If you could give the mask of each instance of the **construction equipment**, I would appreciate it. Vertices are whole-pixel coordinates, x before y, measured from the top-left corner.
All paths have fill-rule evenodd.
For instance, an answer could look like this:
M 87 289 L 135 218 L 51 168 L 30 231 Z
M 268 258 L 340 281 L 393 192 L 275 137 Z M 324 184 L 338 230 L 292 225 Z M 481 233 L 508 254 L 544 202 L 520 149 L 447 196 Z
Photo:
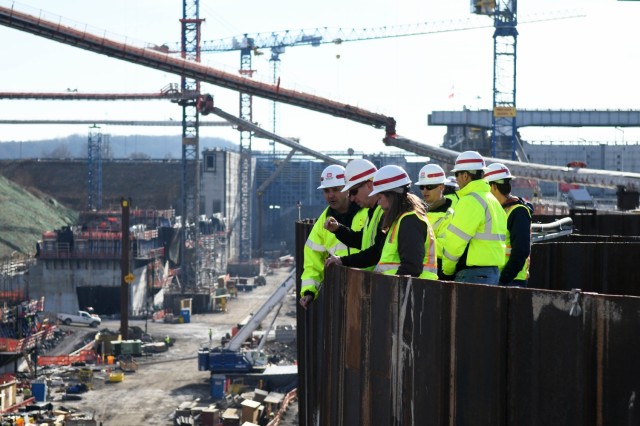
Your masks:
M 569 217 L 559 219 L 553 222 L 544 224 L 536 223 L 532 223 L 531 227 L 532 229 L 532 239 L 531 237 L 532 244 L 555 239 L 572 234 L 573 230 L 573 220 Z
M 223 373 L 246 373 L 267 364 L 266 355 L 261 351 L 262 345 L 257 350 L 247 350 L 242 348 L 243 343 L 249 338 L 275 306 L 280 304 L 285 296 L 295 285 L 295 268 L 290 273 L 261 307 L 249 318 L 244 326 L 238 330 L 237 334 L 230 339 L 225 347 L 220 347 L 205 351 L 201 350 L 198 358 L 199 370 L 210 370 L 212 374 Z

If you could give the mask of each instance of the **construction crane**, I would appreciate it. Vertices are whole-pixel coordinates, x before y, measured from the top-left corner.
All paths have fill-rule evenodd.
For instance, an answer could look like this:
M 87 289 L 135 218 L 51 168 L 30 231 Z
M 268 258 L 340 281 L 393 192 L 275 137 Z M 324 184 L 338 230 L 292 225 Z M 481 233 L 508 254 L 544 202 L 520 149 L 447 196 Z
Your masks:
M 517 160 L 516 105 L 516 73 L 517 51 L 517 0 L 471 0 L 472 12 L 479 15 L 492 16 L 494 23 L 493 82 L 493 111 L 491 145 L 491 157 Z
M 325 44 L 339 45 L 346 42 L 373 40 L 415 36 L 438 33 L 488 28 L 493 27 L 483 19 L 476 17 L 465 18 L 378 27 L 350 28 L 351 29 L 326 27 L 320 28 L 277 31 L 266 33 L 249 33 L 215 40 L 203 41 L 201 49 L 203 53 L 210 52 L 221 52 L 240 51 L 240 73 L 247 75 L 251 73 L 252 55 L 261 54 L 260 49 L 270 49 L 271 55 L 269 60 L 272 64 L 272 76 L 274 85 L 278 84 L 280 60 L 280 55 L 284 53 L 288 47 L 309 45 L 315 47 Z M 530 15 L 522 19 L 520 23 L 530 23 L 578 17 L 582 15 L 575 11 L 551 11 Z M 177 52 L 177 45 L 171 46 L 164 44 L 169 52 Z M 274 105 L 272 131 L 276 132 L 276 118 Z
M 181 280 L 182 290 L 189 286 L 197 288 L 199 284 L 198 270 L 199 240 L 199 193 L 200 189 L 199 164 L 199 118 L 198 103 L 200 99 L 200 83 L 198 79 L 190 76 L 182 75 L 180 89 L 183 98 L 177 101 L 182 107 L 182 184 L 181 190 L 182 196 L 181 232 L 182 236 L 180 247 Z M 181 44 L 180 48 L 181 58 L 192 61 L 200 62 L 201 25 L 203 21 L 199 16 L 199 0 L 182 0 L 183 15 L 181 21 Z M 192 233 L 189 233 L 189 221 L 193 222 Z

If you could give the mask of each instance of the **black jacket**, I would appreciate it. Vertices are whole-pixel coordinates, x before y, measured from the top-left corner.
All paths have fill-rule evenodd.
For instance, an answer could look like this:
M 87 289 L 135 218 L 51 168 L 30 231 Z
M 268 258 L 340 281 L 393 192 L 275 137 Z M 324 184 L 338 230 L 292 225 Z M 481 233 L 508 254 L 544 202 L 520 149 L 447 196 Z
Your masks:
M 511 254 L 500 275 L 500 284 L 510 284 L 522 269 L 531 251 L 531 219 L 534 209 L 532 204 L 516 196 L 503 205 L 503 208 L 507 209 L 517 204 L 523 205 L 525 208 L 518 207 L 513 209 L 508 217 L 507 224 L 507 228 L 510 235 L 511 250 Z

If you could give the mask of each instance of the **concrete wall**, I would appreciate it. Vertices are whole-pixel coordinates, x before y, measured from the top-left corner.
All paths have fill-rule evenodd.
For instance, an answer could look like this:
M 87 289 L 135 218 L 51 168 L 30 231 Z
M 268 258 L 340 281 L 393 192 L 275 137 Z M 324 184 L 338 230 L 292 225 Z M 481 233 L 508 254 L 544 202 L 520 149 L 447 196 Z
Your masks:
M 58 260 L 39 260 L 37 264 L 30 269 L 29 297 L 34 298 L 45 297 L 45 309 L 49 312 L 74 312 L 87 306 L 82 306 L 79 297 L 79 290 L 90 288 L 95 288 L 95 297 L 85 297 L 86 305 L 94 307 L 98 313 L 107 312 L 113 313 L 114 308 L 119 311 L 118 301 L 121 282 L 120 260 Z M 129 297 L 129 312 L 135 314 L 142 312 L 149 297 L 146 282 L 146 266 L 131 270 L 136 279 L 130 286 Z M 101 296 L 105 291 L 110 294 L 109 300 L 103 300 L 104 304 L 101 304 Z

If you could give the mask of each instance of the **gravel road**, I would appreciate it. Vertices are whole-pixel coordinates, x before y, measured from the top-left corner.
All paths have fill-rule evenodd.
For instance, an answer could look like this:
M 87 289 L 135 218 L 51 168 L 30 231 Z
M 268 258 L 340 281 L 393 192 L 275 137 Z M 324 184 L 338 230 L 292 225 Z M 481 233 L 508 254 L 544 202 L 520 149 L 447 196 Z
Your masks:
M 63 406 L 94 414 L 95 418 L 104 425 L 173 425 L 174 410 L 182 403 L 200 399 L 202 406 L 214 401 L 210 397 L 209 372 L 197 370 L 197 352 L 200 347 L 209 345 L 208 330 L 213 330 L 213 346 L 218 345 L 222 336 L 230 332 L 232 327 L 261 306 L 288 274 L 287 269 L 275 269 L 273 275 L 267 276 L 267 284 L 250 292 L 241 292 L 237 299 L 229 300 L 227 313 L 193 314 L 189 324 L 170 324 L 148 321 L 147 326 L 148 333 L 159 338 L 168 334 L 176 343 L 166 352 L 136 359 L 139 365 L 138 372 L 127 374 L 121 383 L 104 383 L 108 373 L 104 369 L 95 372 L 93 383 L 94 389 L 82 395 L 81 401 L 56 401 L 56 389 L 51 389 L 55 407 Z M 287 297 L 274 326 L 295 324 L 295 317 L 286 314 L 295 311 L 297 299 L 292 291 Z M 120 326 L 119 320 L 104 320 L 100 329 L 118 330 Z M 92 330 L 84 327 L 74 327 L 76 337 Z M 130 326 L 137 326 L 144 330 L 145 321 L 130 321 Z M 272 312 L 263 322 L 263 327 L 267 327 L 272 318 Z

